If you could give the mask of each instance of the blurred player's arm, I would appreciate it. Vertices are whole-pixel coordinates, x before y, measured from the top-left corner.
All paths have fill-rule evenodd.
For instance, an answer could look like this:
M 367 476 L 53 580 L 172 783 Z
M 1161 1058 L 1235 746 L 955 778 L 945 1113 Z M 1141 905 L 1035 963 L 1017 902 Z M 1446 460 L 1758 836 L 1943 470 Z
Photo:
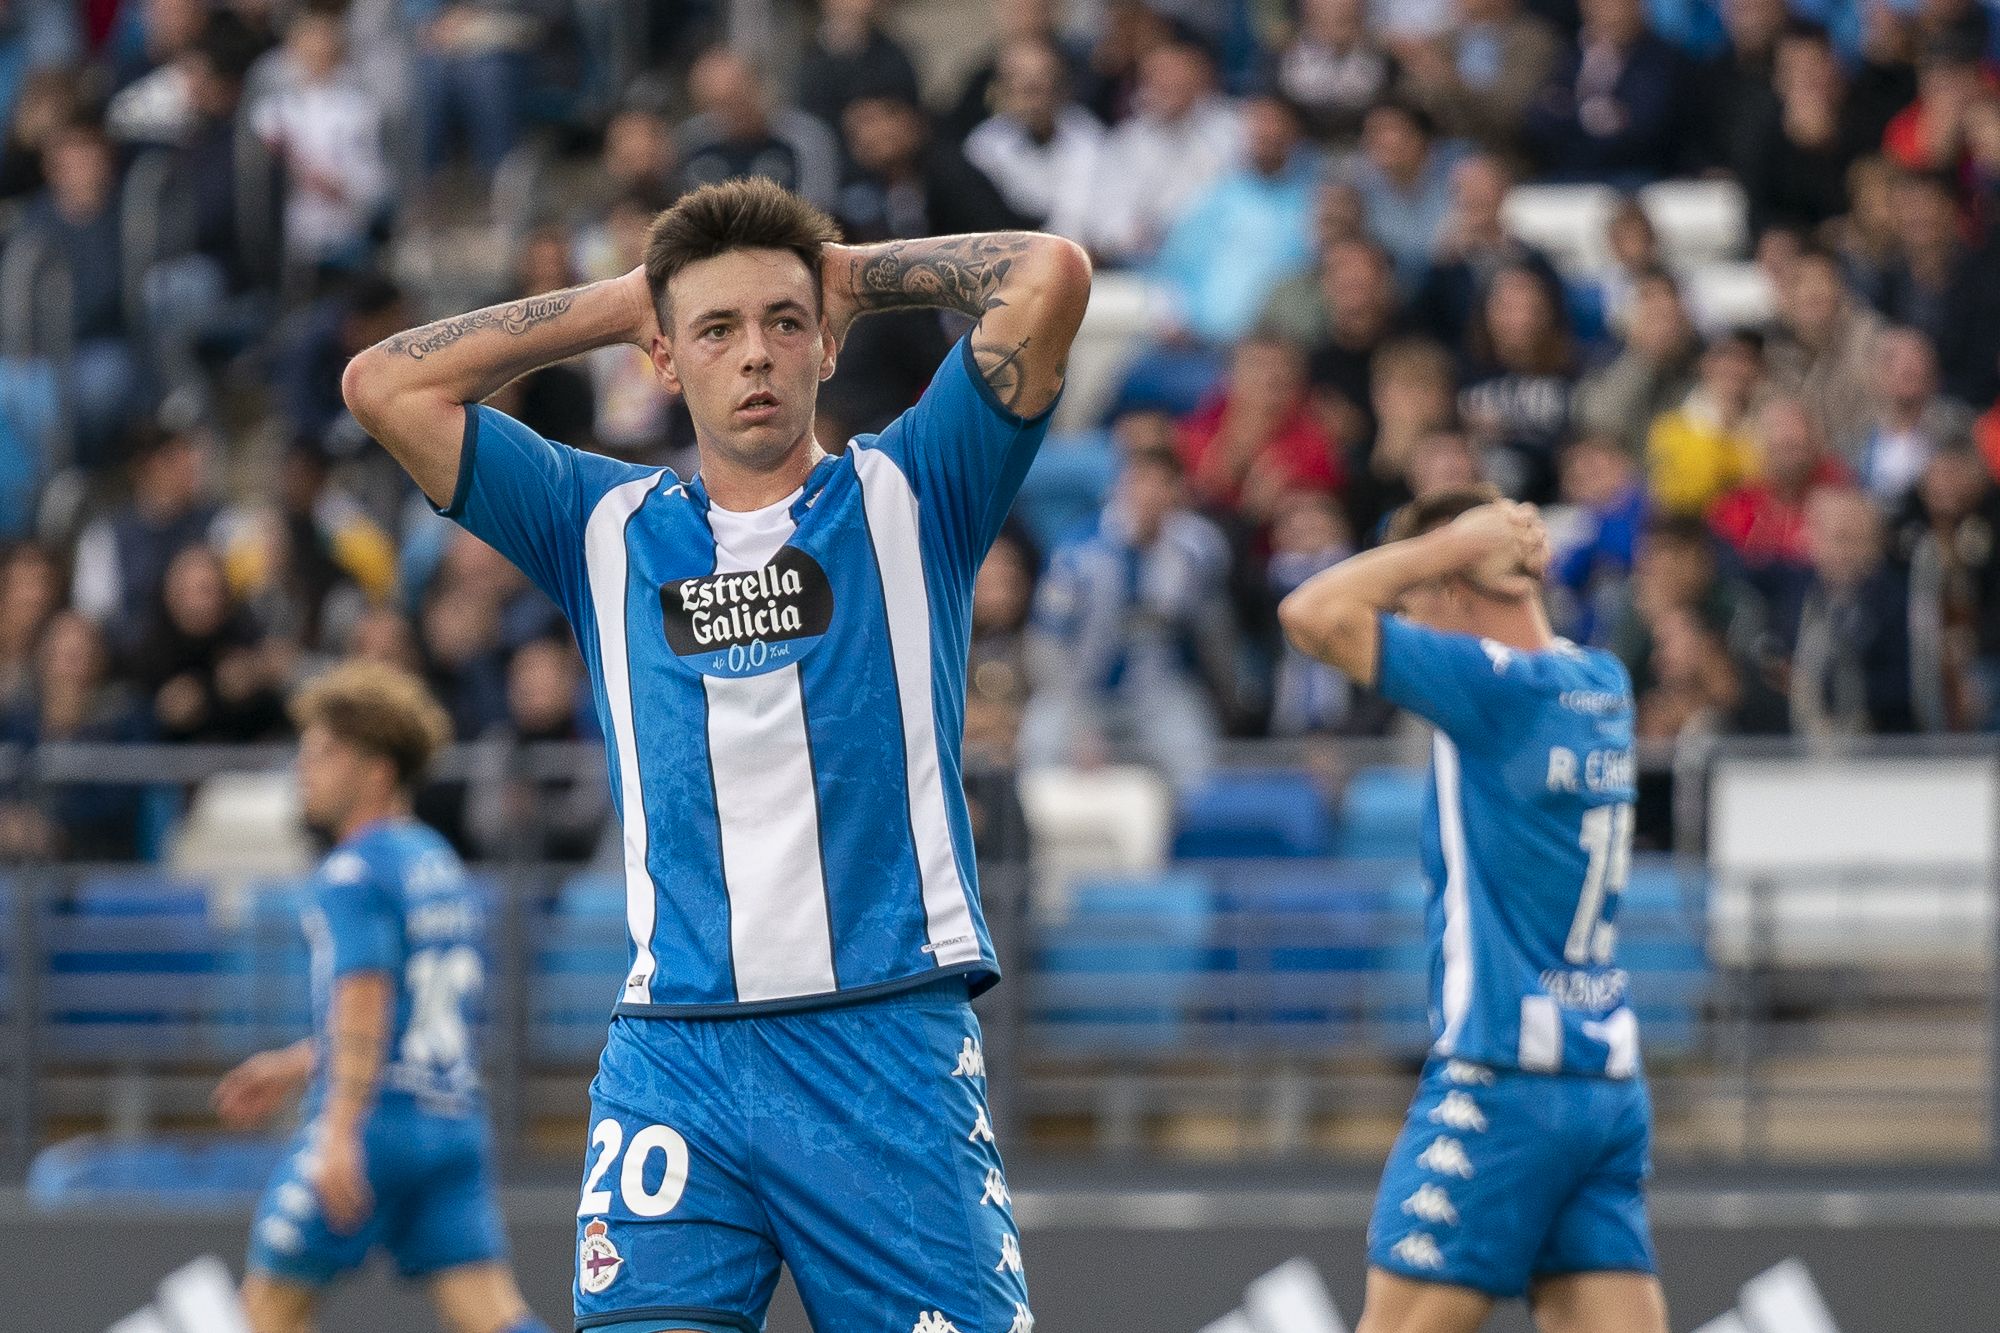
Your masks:
M 894 309 L 941 308 L 954 310 L 976 319 L 970 342 L 973 359 L 1001 405 L 1017 416 L 1031 419 L 1049 408 L 1060 390 L 1070 347 L 1083 317 L 1091 282 L 1090 260 L 1079 245 L 1058 236 L 1028 232 L 989 232 L 852 247 L 829 245 L 821 259 L 825 316 L 838 341 L 857 315 Z
M 316 1057 L 316 1042 L 309 1036 L 282 1048 L 253 1054 L 227 1074 L 218 1085 L 212 1100 L 219 1117 L 229 1128 L 253 1128 L 263 1124 L 298 1097 L 310 1081 Z
M 457 483 L 466 404 L 481 401 L 523 374 L 603 346 L 629 342 L 649 350 L 659 329 L 642 268 L 621 277 L 540 295 L 440 320 L 390 337 L 352 358 L 342 378 L 342 398 L 361 426 L 389 451 L 436 504 L 448 504 Z
M 1533 592 L 1547 559 L 1546 535 L 1533 507 L 1501 501 L 1479 507 L 1424 535 L 1387 544 L 1351 558 L 1309 579 L 1280 602 L 1279 619 L 1289 641 L 1299 650 L 1338 669 L 1360 685 L 1374 687 L 1379 677 L 1380 616 L 1395 609 L 1406 593 L 1435 580 L 1461 576 L 1494 596 L 1513 598 Z
M 377 1098 L 391 1021 L 394 992 L 392 977 L 385 971 L 371 969 L 349 972 L 336 980 L 327 1023 L 329 1049 L 327 1095 L 321 1118 L 321 1168 L 317 1183 L 327 1218 L 338 1230 L 350 1231 L 359 1226 L 372 1207 L 361 1144 L 362 1130 Z

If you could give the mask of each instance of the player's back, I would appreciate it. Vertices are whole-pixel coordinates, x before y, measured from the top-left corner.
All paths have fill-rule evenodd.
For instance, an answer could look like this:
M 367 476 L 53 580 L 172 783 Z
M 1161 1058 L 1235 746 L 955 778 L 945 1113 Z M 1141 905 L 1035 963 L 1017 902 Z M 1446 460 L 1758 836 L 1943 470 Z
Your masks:
M 394 989 L 393 1015 L 382 1073 L 383 1108 L 405 1105 L 433 1114 L 464 1117 L 480 1109 L 480 1089 L 473 1033 L 485 975 L 485 914 L 483 898 L 448 843 L 432 829 L 411 819 L 380 822 L 347 839 L 326 858 L 315 877 L 314 900 L 305 918 L 313 953 L 315 1029 L 322 1035 L 322 1078 L 327 1020 L 335 976 L 358 970 L 381 970 L 390 976 Z
M 1438 724 L 1424 844 L 1432 970 L 1432 1013 L 1437 1053 L 1494 1067 L 1626 1077 L 1639 1070 L 1637 1027 L 1626 998 L 1626 974 L 1616 966 L 1616 910 L 1628 869 L 1634 795 L 1633 704 L 1628 674 L 1614 656 L 1559 640 L 1536 653 L 1466 636 L 1441 633 L 1385 616 L 1381 680 L 1385 694 Z

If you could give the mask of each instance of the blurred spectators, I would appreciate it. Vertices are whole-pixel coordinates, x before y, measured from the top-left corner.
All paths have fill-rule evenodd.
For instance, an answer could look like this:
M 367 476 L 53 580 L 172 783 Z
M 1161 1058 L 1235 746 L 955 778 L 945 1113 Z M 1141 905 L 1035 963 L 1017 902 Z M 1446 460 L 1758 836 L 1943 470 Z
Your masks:
M 1240 157 L 1243 135 L 1239 113 L 1216 89 L 1216 71 L 1210 55 L 1199 42 L 1181 36 L 1150 48 L 1140 61 L 1133 113 L 1112 129 L 1104 147 L 1104 163 L 1091 196 L 1085 244 L 1106 264 L 1132 263 L 1150 257 L 1184 209 Z
M 1715 339 L 1700 356 L 1696 384 L 1678 408 L 1657 418 L 1648 433 L 1645 452 L 1649 491 L 1660 510 L 1684 516 L 1700 516 L 1719 495 L 1748 478 L 1755 471 L 1755 446 L 1751 439 L 1753 410 L 1762 375 L 1763 352 L 1761 338 L 1749 331 L 1737 331 Z
M 243 742 L 267 738 L 283 726 L 285 720 L 281 690 L 284 664 L 255 619 L 233 596 L 221 558 L 206 544 L 184 546 L 170 562 L 146 632 L 130 653 L 129 672 L 149 700 L 153 729 L 163 740 Z
M 1767 365 L 1774 384 L 1801 396 L 1820 433 L 1851 468 L 1859 462 L 1866 422 L 1872 418 L 1871 386 L 1874 380 L 1870 358 L 1882 323 L 1879 317 L 1855 301 L 1845 284 L 1839 260 L 1830 251 L 1808 245 L 1790 263 L 1778 291 L 1778 317 L 1767 351 Z
M 1538 250 L 1508 234 L 1502 217 L 1505 200 L 1514 183 L 1509 168 L 1498 155 L 1479 151 L 1460 159 L 1450 172 L 1450 203 L 1427 260 L 1412 305 L 1413 317 L 1435 336 L 1449 344 L 1458 345 L 1469 327 L 1482 294 L 1500 268 L 1515 265 L 1535 266 L 1551 284 L 1558 280 L 1554 269 Z
M 1811 228 L 1820 226 L 1847 211 L 1847 170 L 1857 158 L 1872 148 L 1844 96 L 1845 77 L 1826 30 L 1803 20 L 1787 23 L 1777 41 L 1773 95 L 1739 111 L 1740 146 L 1729 161 L 1746 187 L 1753 229 L 1779 222 Z
M 821 13 L 796 79 L 798 106 L 827 125 L 840 126 L 850 102 L 863 95 L 890 98 L 916 105 L 921 98 L 916 70 L 906 50 L 881 26 L 882 0 L 821 0 Z
M 1586 434 L 1563 452 L 1561 463 L 1561 500 L 1574 511 L 1568 523 L 1561 526 L 1551 577 L 1562 598 L 1556 618 L 1563 631 L 1578 640 L 1592 642 L 1633 568 L 1639 536 L 1647 515 L 1647 496 L 1634 457 L 1619 441 L 1600 434 Z
M 1807 566 L 1806 507 L 1815 490 L 1850 484 L 1845 466 L 1828 454 L 1812 416 L 1798 398 L 1780 394 L 1767 400 L 1759 413 L 1756 439 L 1757 461 L 1755 476 L 1719 497 L 1709 511 L 1713 530 L 1732 548 L 1748 570 L 1769 592 L 1787 587 Z
M 968 759 L 1008 767 L 1015 762 L 1017 737 L 1030 693 L 1028 626 L 1035 599 L 1038 556 L 1025 532 L 1012 524 L 1004 528 L 982 563 L 973 587 L 971 644 L 967 674 L 966 727 L 965 743 Z
M 1307 492 L 1289 492 L 1278 497 L 1273 518 L 1268 576 L 1269 593 L 1274 604 L 1316 574 L 1353 555 L 1355 546 L 1344 518 L 1328 497 Z M 1338 671 L 1287 643 L 1280 648 L 1271 704 L 1270 728 L 1273 735 L 1294 736 L 1341 729 L 1355 712 L 1354 685 Z
M 1368 0 L 1301 0 L 1297 25 L 1290 38 L 1277 52 L 1272 73 L 1274 86 L 1301 111 L 1306 130 L 1317 140 L 1344 146 L 1356 139 L 1366 112 L 1394 87 L 1399 67 L 1368 26 Z
M 1440 344 L 1414 336 L 1384 343 L 1369 366 L 1368 434 L 1347 441 L 1346 513 L 1354 531 L 1373 536 L 1392 510 L 1414 497 L 1416 489 L 1411 477 L 1421 451 L 1437 432 L 1448 431 L 1456 424 L 1455 369 L 1450 353 Z
M 1278 284 L 1310 266 L 1309 219 L 1313 200 L 1316 164 L 1302 143 L 1297 110 L 1278 97 L 1251 98 L 1244 111 L 1245 149 L 1242 165 L 1225 173 L 1191 202 L 1166 235 L 1151 271 L 1173 305 L 1172 321 L 1205 343 L 1221 343 L 1245 335 Z
M 974 124 L 964 142 L 965 156 L 988 178 L 1014 213 L 1036 227 L 1077 239 L 1087 239 L 1089 193 L 1098 170 L 1105 130 L 1100 122 L 1070 95 L 1068 72 L 1059 47 L 1047 38 L 1020 37 L 1001 47 L 989 90 L 993 113 Z
M 838 213 L 851 243 L 1005 229 L 1022 225 L 1025 221 L 1010 209 L 992 183 L 969 162 L 957 145 L 931 132 L 919 102 L 901 91 L 868 91 L 848 99 L 841 118 L 851 166 L 839 195 Z
M 1685 126 L 1683 57 L 1649 28 L 1642 0 L 1581 0 L 1582 25 L 1574 51 L 1566 57 L 1530 108 L 1525 125 L 1527 143 L 1546 173 L 1559 179 L 1603 182 L 1629 188 L 1664 176 L 1678 163 Z
M 1359 238 L 1336 243 L 1322 257 L 1319 271 L 1308 366 L 1309 376 L 1332 434 L 1341 439 L 1361 439 L 1372 435 L 1374 425 L 1370 410 L 1373 357 L 1384 342 L 1407 329 L 1396 296 L 1392 263 L 1386 251 L 1372 241 Z
M 462 135 L 475 168 L 488 180 L 522 136 L 533 54 L 546 35 L 557 6 L 554 0 L 420 0 L 411 7 L 428 18 L 420 21 L 415 81 L 424 161 L 433 171 L 450 160 L 455 135 Z
M 1395 259 L 1401 284 L 1406 291 L 1414 290 L 1437 245 L 1453 203 L 1453 167 L 1457 155 L 1450 146 L 1439 144 L 1430 116 L 1411 104 L 1387 100 L 1371 108 L 1364 119 L 1360 155 L 1349 164 L 1347 177 L 1361 197 L 1370 233 Z
M 1009 51 L 1015 48 L 1034 48 L 1046 52 L 1054 61 L 1049 89 L 1087 106 L 1093 78 L 1087 46 L 1070 41 L 1057 26 L 1057 0 L 996 0 L 992 7 L 994 39 L 991 49 L 965 75 L 958 94 L 940 122 L 941 132 L 962 140 L 990 117 L 1008 113 L 1008 104 L 1023 95 L 1018 85 L 1012 95 L 1002 87 L 1008 76 Z M 968 143 L 968 155 L 978 160 Z
M 1181 453 L 1195 494 L 1207 505 L 1240 515 L 1260 526 L 1273 518 L 1280 497 L 1300 490 L 1324 493 L 1338 489 L 1343 479 L 1337 442 L 1325 433 L 1307 410 L 1304 356 L 1299 347 L 1275 335 L 1254 335 L 1237 342 L 1226 382 L 1217 394 L 1181 426 Z
M 764 80 L 747 56 L 719 47 L 697 59 L 687 83 L 695 112 L 677 131 L 684 157 L 679 184 L 688 189 L 744 175 L 763 176 L 797 192 L 829 211 L 837 206 L 841 166 L 839 143 L 828 123 L 792 107 L 773 107 Z
M 1944 448 L 1930 455 L 1920 479 L 1895 514 L 1895 557 L 1909 569 L 1911 616 L 1910 632 L 1918 723 L 1926 731 L 1990 729 L 2000 694 L 2000 542 L 2000 494 L 1983 460 L 1969 448 Z
M 62 567 L 54 553 L 35 543 L 22 543 L 9 548 L 0 560 L 0 715 L 7 714 L 23 702 L 31 689 L 37 652 L 47 626 L 66 602 Z
M 1916 483 L 1932 456 L 1941 451 L 1963 449 L 1971 445 L 1972 412 L 1961 403 L 1940 396 L 1937 363 L 1928 339 L 1914 329 L 1890 327 L 1877 334 L 1872 353 L 1874 415 L 1864 428 L 1857 470 L 1858 481 L 1891 513 Z
M 1644 452 L 1655 418 L 1680 406 L 1695 386 L 1695 372 L 1702 350 L 1675 280 L 1662 270 L 1643 273 L 1633 286 L 1620 322 L 1624 336 L 1621 350 L 1611 361 L 1588 374 L 1578 384 L 1575 406 L 1576 425 L 1581 432 L 1612 437 L 1635 458 Z
M 1555 454 L 1569 426 L 1571 400 L 1577 373 L 1577 359 L 1554 284 L 1536 267 L 1517 264 L 1500 269 L 1493 277 L 1470 335 L 1470 369 L 1460 399 L 1461 414 L 1483 448 L 1495 454 L 1492 463 L 1503 491 L 1517 499 L 1543 501 L 1555 494 Z
M 1720 6 L 1724 36 L 1723 48 L 1705 58 L 1691 73 L 1691 86 L 1698 99 L 1693 119 L 1701 134 L 1691 146 L 1691 156 L 1702 166 L 1723 169 L 1749 185 L 1747 173 L 1758 166 L 1765 127 L 1771 122 L 1780 96 L 1777 52 L 1780 36 L 1787 23 L 1786 0 L 1728 0 Z
M 1159 767 L 1178 787 L 1190 786 L 1210 768 L 1223 717 L 1214 690 L 1234 679 L 1235 630 L 1227 592 L 1229 546 L 1217 527 L 1187 506 L 1180 465 L 1171 453 L 1148 452 L 1128 456 L 1095 536 L 1056 551 L 1036 597 L 1033 689 L 1020 735 L 1020 758 L 1027 767 L 1092 766 L 1120 752 L 1136 752 Z
M 193 430 L 143 431 L 133 446 L 129 498 L 85 526 L 75 548 L 71 593 L 73 606 L 101 629 L 118 652 L 133 647 L 154 618 L 170 563 L 184 550 L 204 544 L 217 534 L 218 505 L 211 499 L 209 441 Z
M 1648 519 L 1636 547 L 1631 577 L 1599 623 L 1604 644 L 1619 656 L 1630 672 L 1637 696 L 1643 699 L 1658 682 L 1655 663 L 1657 625 L 1678 612 L 1687 614 L 1718 639 L 1733 659 L 1746 664 L 1763 661 L 1770 621 L 1765 601 L 1747 581 L 1731 572 L 1718 557 L 1717 545 L 1700 520 L 1657 514 Z
M 1430 114 L 1444 134 L 1474 140 L 1495 152 L 1519 152 L 1526 113 L 1551 77 L 1562 54 L 1562 40 L 1548 22 L 1517 0 L 1456 0 L 1457 24 L 1436 36 L 1411 38 L 1397 47 L 1403 66 L 1402 91 Z
M 1913 731 L 1917 721 L 1912 684 L 1907 588 L 1886 561 L 1882 517 L 1863 491 L 1827 487 L 1814 493 L 1807 502 L 1806 539 L 1810 573 L 1797 595 L 1781 608 L 1779 632 L 1789 663 L 1789 700 L 1792 729 L 1805 736 Z
M 479 855 L 570 862 L 590 860 L 610 824 L 611 802 L 605 771 L 597 764 L 570 766 L 543 775 L 530 770 L 520 747 L 541 743 L 570 742 L 591 738 L 578 720 L 585 684 L 582 662 L 568 636 L 531 639 L 519 647 L 508 666 L 506 718 L 489 729 L 478 751 L 465 814 L 466 830 Z

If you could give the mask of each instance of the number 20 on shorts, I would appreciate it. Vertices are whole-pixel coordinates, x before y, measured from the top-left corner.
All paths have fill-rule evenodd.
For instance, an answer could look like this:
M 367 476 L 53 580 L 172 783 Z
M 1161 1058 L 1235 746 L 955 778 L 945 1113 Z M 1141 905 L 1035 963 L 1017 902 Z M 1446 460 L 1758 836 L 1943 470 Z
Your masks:
M 637 1131 L 626 1145 L 623 1128 L 614 1118 L 599 1120 L 592 1133 L 592 1146 L 601 1150 L 585 1181 L 578 1217 L 607 1213 L 612 1205 L 612 1190 L 598 1188 L 616 1159 L 624 1156 L 618 1175 L 618 1189 L 625 1207 L 635 1216 L 651 1219 L 667 1215 L 679 1204 L 687 1182 L 689 1150 L 681 1133 L 666 1125 L 651 1125 Z M 649 1158 L 656 1153 L 664 1153 L 664 1170 L 657 1186 L 649 1191 L 645 1183 Z

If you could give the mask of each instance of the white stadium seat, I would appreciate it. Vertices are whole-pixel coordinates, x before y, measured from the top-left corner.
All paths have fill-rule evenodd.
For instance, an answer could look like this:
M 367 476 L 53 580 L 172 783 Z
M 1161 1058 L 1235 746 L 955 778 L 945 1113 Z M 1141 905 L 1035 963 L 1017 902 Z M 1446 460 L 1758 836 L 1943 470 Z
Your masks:
M 1611 187 L 1596 185 L 1522 185 L 1510 191 L 1503 206 L 1503 221 L 1510 235 L 1543 251 L 1564 274 L 1588 274 L 1601 270 L 1607 262 L 1606 227 L 1620 196 Z
M 1662 254 L 1669 266 L 1675 268 L 1707 261 L 1737 259 L 1747 252 L 1749 238 L 1747 203 L 1741 187 L 1731 180 L 1673 180 L 1649 185 L 1640 192 L 1640 203 L 1660 237 Z
M 1696 326 L 1706 333 L 1732 328 L 1756 327 L 1768 322 L 1776 313 L 1776 296 L 1766 272 L 1754 262 L 1710 262 L 1691 265 L 1678 273 L 1685 301 Z

